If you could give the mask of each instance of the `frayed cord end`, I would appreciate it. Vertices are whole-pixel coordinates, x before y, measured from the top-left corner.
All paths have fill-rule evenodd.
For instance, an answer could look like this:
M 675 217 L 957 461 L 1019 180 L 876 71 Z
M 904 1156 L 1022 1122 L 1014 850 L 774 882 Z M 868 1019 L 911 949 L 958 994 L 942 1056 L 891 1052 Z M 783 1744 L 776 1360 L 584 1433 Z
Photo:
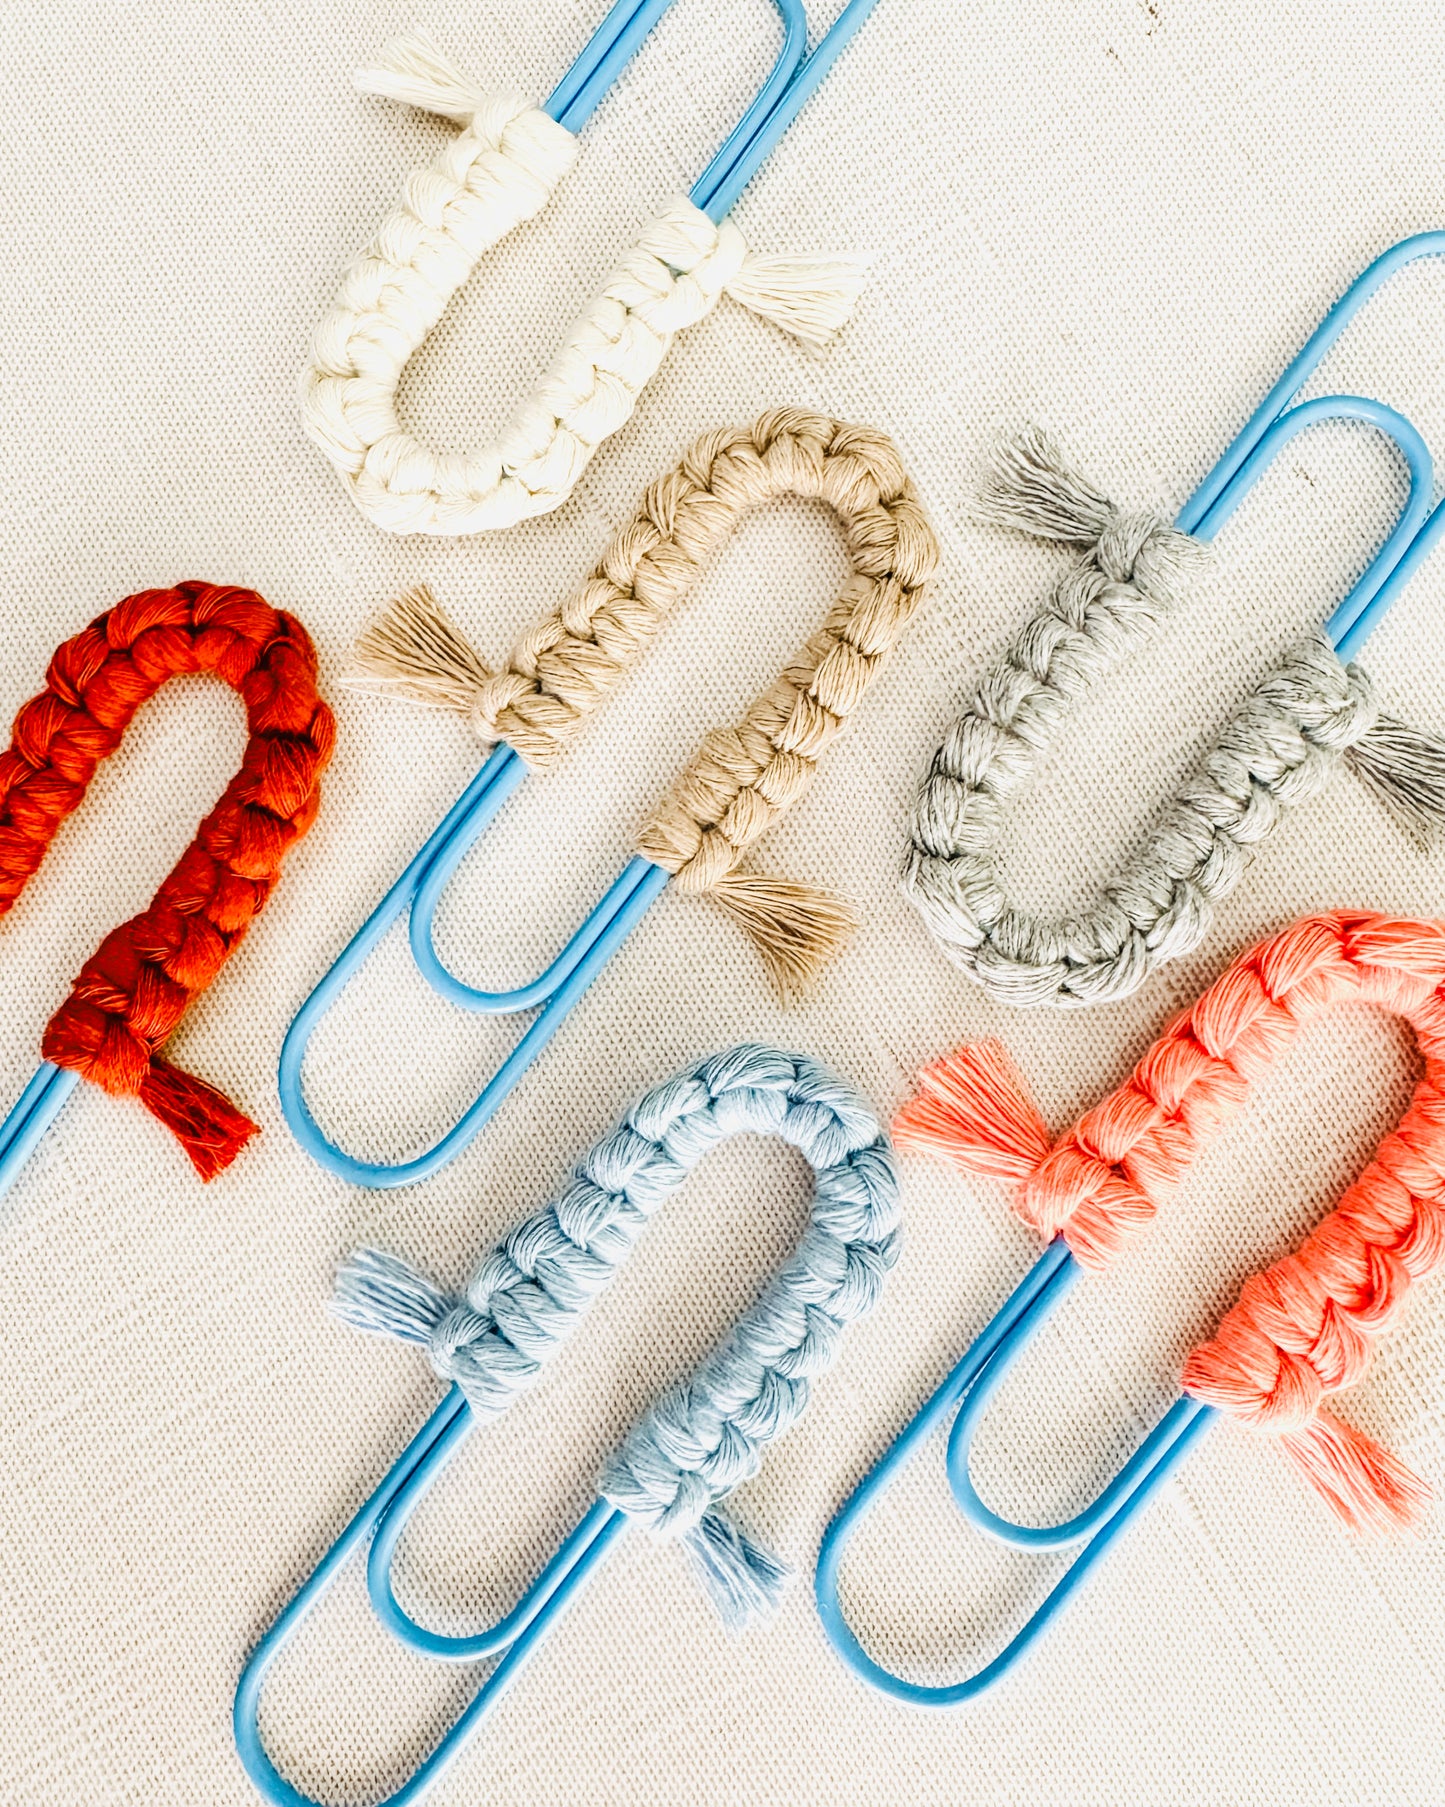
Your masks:
M 1364 1535 L 1418 1529 L 1433 1496 L 1430 1487 L 1388 1450 L 1327 1412 L 1319 1412 L 1305 1428 L 1278 1437 L 1279 1446 L 1293 1467 L 1350 1530 Z
M 741 305 L 780 328 L 817 355 L 824 353 L 852 316 L 865 283 L 870 260 L 852 257 L 760 257 L 748 252 L 736 276 L 727 284 L 726 293 Z
M 736 922 L 756 948 L 784 1005 L 798 1003 L 818 980 L 826 966 L 846 948 L 860 924 L 852 903 L 838 895 L 785 880 L 734 871 L 720 876 L 703 892 Z
M 1368 733 L 1346 750 L 1345 759 L 1352 771 L 1383 804 L 1399 826 L 1422 852 L 1436 847 L 1445 833 L 1445 741 L 1382 714 Z
M 791 1577 L 791 1570 L 777 1558 L 751 1541 L 728 1517 L 714 1507 L 680 1539 L 705 1590 L 727 1629 L 741 1630 L 751 1622 L 775 1611 Z
M 355 71 L 354 84 L 359 91 L 379 96 L 465 124 L 487 103 L 488 95 L 455 67 L 431 39 L 421 32 L 413 32 L 389 41 L 373 64 Z
M 417 585 L 400 594 L 361 634 L 354 645 L 352 667 L 343 680 L 348 687 L 458 713 L 474 723 L 477 701 L 493 675 L 452 621 L 427 585 Z
M 953 1051 L 919 1072 L 916 1095 L 901 1107 L 893 1119 L 892 1132 L 899 1149 L 938 1154 L 965 1172 L 994 1178 L 1016 1187 L 1024 1185 L 1048 1155 L 1051 1145 L 1048 1131 L 1022 1080 L 1001 1042 L 992 1039 Z
M 1118 515 L 1114 504 L 1068 464 L 1053 440 L 1039 428 L 1031 426 L 999 447 L 977 497 L 973 514 L 987 524 L 1012 528 L 1043 538 L 1075 544 L 1096 542 Z
M 251 1139 L 260 1133 L 258 1125 L 238 1109 L 214 1087 L 154 1056 L 139 1091 L 140 1102 L 175 1135 L 202 1181 L 208 1182 L 228 1167 Z
M 337 1271 L 329 1308 L 333 1316 L 355 1328 L 422 1346 L 429 1345 L 434 1331 L 454 1305 L 404 1261 L 373 1248 L 362 1248 L 352 1253 Z

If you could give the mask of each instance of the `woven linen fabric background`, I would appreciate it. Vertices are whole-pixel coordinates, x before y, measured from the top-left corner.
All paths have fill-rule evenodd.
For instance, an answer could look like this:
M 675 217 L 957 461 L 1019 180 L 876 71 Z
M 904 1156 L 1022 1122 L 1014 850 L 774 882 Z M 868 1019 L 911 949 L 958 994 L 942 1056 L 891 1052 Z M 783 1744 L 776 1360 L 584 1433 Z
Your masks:
M 1346 775 L 1286 822 L 1198 950 L 1121 1006 L 1068 1017 L 1000 1011 L 939 958 L 894 884 L 909 797 L 950 715 L 1062 566 L 1063 554 L 976 524 L 969 503 L 998 435 L 1037 419 L 1125 503 L 1178 507 L 1351 276 L 1401 235 L 1445 223 L 1445 26 L 1437 9 L 1179 0 L 886 0 L 737 209 L 760 251 L 863 250 L 875 260 L 857 320 L 822 362 L 728 304 L 680 341 L 634 417 L 556 514 L 503 535 L 448 543 L 388 538 L 365 522 L 300 430 L 294 388 L 307 341 L 342 268 L 450 127 L 352 91 L 350 70 L 417 23 L 481 80 L 545 94 L 601 16 L 601 0 L 271 0 L 1 3 L 1 701 L 6 718 L 38 687 L 52 647 L 129 591 L 195 576 L 253 586 L 312 629 L 341 730 L 321 816 L 245 945 L 175 1038 L 175 1055 L 259 1118 L 264 1135 L 209 1189 L 139 1107 L 81 1088 L 2 1208 L 0 1237 L 0 1800 L 23 1806 L 250 1802 L 229 1715 L 244 1656 L 439 1397 L 416 1352 L 356 1337 L 324 1313 L 334 1264 L 363 1239 L 403 1252 L 452 1285 L 514 1220 L 539 1206 L 634 1094 L 687 1059 L 746 1036 L 807 1048 L 892 1111 L 919 1063 L 966 1038 L 1001 1033 L 1059 1129 L 1121 1079 L 1167 1018 L 1251 941 L 1309 910 L 1346 906 L 1445 915 L 1445 858 L 1415 854 Z M 782 1013 L 739 934 L 707 905 L 665 894 L 486 1133 L 429 1184 L 368 1194 L 326 1175 L 293 1143 L 275 1100 L 276 1051 L 295 1009 L 476 766 L 458 723 L 340 689 L 352 634 L 398 587 L 425 578 L 491 658 L 582 574 L 637 495 L 700 432 L 795 401 L 896 434 L 944 544 L 937 594 L 804 800 L 754 862 L 858 897 L 867 926 L 805 1007 Z M 737 1639 L 720 1631 L 676 1549 L 628 1538 L 434 1794 L 436 1807 L 489 1803 L 1425 1806 L 1445 1799 L 1445 1507 L 1419 1538 L 1352 1542 L 1267 1445 L 1214 1428 L 1023 1668 L 968 1709 L 924 1716 L 861 1687 L 824 1643 L 807 1582 L 825 1522 L 1035 1257 L 999 1192 L 905 1160 L 906 1251 L 887 1294 L 735 1509 L 800 1571 L 778 1620 Z M 1010 1380 L 978 1443 L 978 1475 L 1002 1510 L 1056 1518 L 1088 1499 L 1172 1397 L 1180 1362 L 1245 1278 L 1317 1222 L 1404 1106 L 1415 1066 L 1399 1024 L 1348 1009 L 1308 1033 L 1117 1271 L 1083 1283 Z M 402 1597 L 431 1623 L 460 1630 L 504 1609 L 582 1508 L 621 1431 L 720 1335 L 800 1232 L 807 1174 L 782 1148 L 730 1144 L 688 1183 L 536 1394 L 466 1448 L 405 1539 Z M 1085 898 L 1136 840 L 1245 688 L 1344 591 L 1402 499 L 1396 458 L 1366 431 L 1332 426 L 1293 443 L 1220 541 L 1218 561 L 1163 636 L 1069 726 L 1008 842 L 1010 884 L 1039 906 Z M 817 620 L 844 565 L 837 528 L 819 507 L 780 504 L 752 519 L 574 755 L 524 792 L 453 883 L 439 921 L 443 955 L 473 982 L 517 982 L 544 963 L 626 854 L 630 832 L 706 726 L 732 718 Z M 600 277 L 661 199 L 687 185 L 763 73 L 778 31 L 766 0 L 680 0 L 585 132 L 580 166 L 542 218 L 488 260 L 406 376 L 404 414 L 435 442 L 458 445 L 499 425 Z M 16 1095 L 67 981 L 107 928 L 142 907 L 240 756 L 235 698 L 198 680 L 153 701 L 0 933 L 0 1094 Z M 263 1730 L 286 1774 L 322 1802 L 365 1802 L 396 1787 L 476 1685 L 476 1674 L 411 1657 L 374 1626 L 353 1572 L 273 1672 Z M 846 1567 L 846 1603 L 873 1650 L 920 1679 L 962 1676 L 998 1649 L 1062 1569 L 984 1545 L 952 1511 L 935 1447 L 859 1534 Z M 349 1147 L 392 1158 L 418 1148 L 467 1101 L 516 1030 L 462 1018 L 424 990 L 396 931 L 315 1038 L 306 1081 L 321 1121 Z M 1445 268 L 1399 277 L 1312 386 L 1381 395 L 1445 451 Z M 1345 1411 L 1445 1491 L 1445 1282 L 1423 1286 Z M 1396 714 L 1445 730 L 1445 561 L 1434 559 L 1368 647 L 1367 664 Z

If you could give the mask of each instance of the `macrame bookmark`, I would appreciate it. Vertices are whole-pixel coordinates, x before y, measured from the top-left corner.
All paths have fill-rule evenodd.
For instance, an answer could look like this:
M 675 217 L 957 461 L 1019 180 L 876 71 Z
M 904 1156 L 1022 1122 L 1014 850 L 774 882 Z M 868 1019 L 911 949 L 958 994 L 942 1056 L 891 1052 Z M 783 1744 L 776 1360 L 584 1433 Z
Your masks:
M 846 259 L 789 259 L 753 256 L 730 219 L 717 223 L 684 196 L 667 203 L 573 326 L 548 371 L 496 441 L 458 454 L 434 452 L 402 427 L 395 407 L 401 373 L 487 250 L 540 211 L 576 159 L 576 137 L 547 114 L 514 94 L 479 90 L 425 38 L 414 35 L 391 43 L 375 66 L 357 73 L 358 87 L 455 121 L 462 127 L 431 165 L 408 178 L 400 205 L 344 275 L 336 301 L 319 324 L 300 387 L 303 427 L 339 472 L 358 506 L 375 525 L 393 532 L 459 536 L 502 528 L 554 509 L 569 495 L 597 448 L 630 417 L 642 390 L 661 365 L 676 334 L 705 318 L 725 295 L 819 350 L 845 323 L 862 287 L 862 265 Z
M 278 1770 L 260 1736 L 262 1693 L 275 1657 L 336 1583 L 351 1556 L 366 1550 L 366 1588 L 384 1628 L 414 1651 L 453 1663 L 493 1658 L 464 1707 L 389 1800 L 414 1804 L 482 1724 L 618 1541 L 636 1528 L 681 1546 L 725 1625 L 736 1629 L 775 1606 L 787 1580 L 787 1567 L 741 1529 L 723 1502 L 760 1470 L 768 1448 L 797 1425 L 850 1326 L 872 1309 L 897 1258 L 900 1239 L 897 1177 L 889 1144 L 866 1100 L 806 1057 L 746 1044 L 695 1062 L 647 1092 L 583 1158 L 553 1201 L 518 1224 L 481 1262 L 462 1296 L 451 1298 L 397 1256 L 366 1248 L 351 1256 L 338 1273 L 332 1309 L 349 1325 L 419 1347 L 448 1392 L 249 1656 L 237 1688 L 233 1717 L 240 1760 L 269 1801 L 306 1802 Z M 794 1147 L 814 1171 L 807 1221 L 795 1248 L 724 1338 L 684 1383 L 670 1387 L 627 1436 L 602 1472 L 597 1496 L 508 1612 L 483 1631 L 451 1636 L 424 1626 L 398 1603 L 391 1577 L 398 1539 L 463 1439 L 498 1418 L 534 1386 L 628 1258 L 646 1226 L 709 1153 L 741 1133 L 778 1138 Z
M 998 1178 L 1013 1187 L 1018 1214 L 1045 1238 L 1062 1236 L 1078 1261 L 1099 1269 L 1154 1216 L 1188 1171 L 1201 1145 L 1239 1114 L 1251 1087 L 1291 1045 L 1300 1027 L 1342 1004 L 1369 1003 L 1405 1019 L 1415 1032 L 1425 1068 L 1406 1113 L 1326 1220 L 1291 1254 L 1249 1279 L 1212 1338 L 1191 1352 L 1182 1377 L 1187 1394 L 1270 1436 L 1337 1515 L 1355 1530 L 1408 1526 L 1418 1519 L 1430 1490 L 1395 1457 L 1323 1408 L 1329 1396 L 1365 1378 L 1375 1339 L 1397 1322 L 1412 1285 L 1445 1265 L 1445 924 L 1341 912 L 1305 919 L 1243 955 L 1156 1043 L 1124 1084 L 1053 1142 L 1002 1048 L 995 1042 L 961 1050 L 924 1070 L 918 1094 L 894 1119 L 898 1146 L 938 1152 L 964 1171 Z
M 98 764 L 117 749 L 136 712 L 170 677 L 211 672 L 238 692 L 246 707 L 249 737 L 242 765 L 146 911 L 108 934 L 44 1032 L 44 1058 L 116 1094 L 133 1094 L 176 1136 L 203 1180 L 229 1164 L 258 1128 L 213 1087 L 173 1066 L 160 1053 L 194 996 L 210 984 L 268 898 L 286 852 L 311 825 L 334 736 L 333 717 L 317 694 L 315 652 L 302 625 L 249 590 L 192 582 L 129 596 L 56 650 L 43 691 L 22 707 L 0 764 L 0 915 L 10 909 L 41 862 L 61 823 L 81 803 Z
M 458 1386 L 479 1423 L 497 1418 L 534 1383 L 626 1259 L 648 1223 L 703 1158 L 735 1134 L 777 1136 L 796 1147 L 815 1170 L 815 1190 L 807 1229 L 795 1252 L 722 1344 L 686 1383 L 671 1390 L 632 1431 L 602 1477 L 600 1496 L 635 1524 L 682 1542 L 720 1616 L 735 1626 L 775 1604 L 788 1571 L 719 1510 L 722 1498 L 758 1472 L 765 1448 L 801 1418 L 814 1380 L 831 1366 L 846 1328 L 875 1305 L 900 1244 L 897 1179 L 888 1142 L 866 1102 L 808 1058 L 748 1044 L 708 1058 L 654 1087 L 582 1160 L 558 1199 L 517 1226 L 481 1263 L 461 1299 L 445 1296 L 398 1258 L 367 1249 L 350 1258 L 338 1274 L 333 1311 L 358 1328 L 422 1346 L 437 1376 Z
M 984 519 L 1087 549 L 984 680 L 937 750 L 915 806 L 902 884 L 946 955 L 1002 1003 L 1078 1007 L 1127 997 L 1154 969 L 1194 948 L 1207 932 L 1215 908 L 1240 882 L 1254 847 L 1272 835 L 1287 808 L 1318 794 L 1343 763 L 1371 788 L 1413 840 L 1434 841 L 1445 823 L 1445 743 L 1383 715 L 1361 668 L 1344 664 L 1321 633 L 1303 639 L 1242 705 L 1144 847 L 1093 908 L 1053 921 L 1030 915 L 1007 902 L 997 860 L 1007 807 L 1025 792 L 1071 708 L 1155 630 L 1207 553 L 1203 544 L 1150 514 L 1127 515 L 1068 466 L 1045 436 L 1032 432 L 1004 449 L 981 501 Z
M 937 563 L 937 544 L 893 442 L 880 432 L 790 408 L 766 414 L 750 427 L 707 434 L 649 490 L 576 593 L 529 632 L 504 669 L 492 673 L 424 589 L 403 596 L 357 644 L 359 684 L 460 713 L 483 743 L 505 741 L 532 769 L 546 769 L 562 756 L 696 583 L 707 559 L 752 508 L 786 493 L 825 501 L 841 520 L 853 569 L 822 625 L 735 727 L 712 733 L 640 831 L 637 850 L 672 875 L 682 890 L 706 894 L 732 916 L 757 947 L 785 1000 L 805 990 L 856 925 L 851 906 L 826 892 L 737 869 L 747 851 L 802 793 L 926 593 Z

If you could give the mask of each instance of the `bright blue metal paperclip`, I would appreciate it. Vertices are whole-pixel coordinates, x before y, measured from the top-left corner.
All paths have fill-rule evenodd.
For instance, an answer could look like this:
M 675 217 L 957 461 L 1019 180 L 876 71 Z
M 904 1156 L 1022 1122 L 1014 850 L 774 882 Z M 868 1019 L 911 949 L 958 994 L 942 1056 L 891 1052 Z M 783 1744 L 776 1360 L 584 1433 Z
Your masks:
M 1005 1675 L 1040 1637 L 1117 1537 L 1171 1474 L 1215 1415 L 1214 1409 L 1182 1394 L 1090 1506 L 1063 1523 L 1040 1527 L 1020 1526 L 995 1514 L 978 1495 L 969 1472 L 969 1454 L 979 1420 L 1023 1349 L 1061 1300 L 1079 1271 L 1064 1239 L 1056 1238 L 1000 1312 L 848 1500 L 823 1537 L 815 1581 L 816 1600 L 825 1631 L 837 1652 L 866 1682 L 899 1699 L 922 1706 L 950 1707 L 977 1696 Z M 955 1411 L 945 1462 L 951 1490 L 963 1515 L 981 1531 L 1013 1547 L 1038 1551 L 1084 1546 L 1028 1623 L 991 1662 L 959 1683 L 931 1686 L 900 1678 L 870 1657 L 846 1621 L 839 1598 L 840 1568 L 849 1539 L 879 1496 Z M 1177 517 L 1177 527 L 1208 541 L 1224 525 L 1284 444 L 1305 428 L 1327 419 L 1361 420 L 1394 440 L 1410 470 L 1410 495 L 1385 544 L 1326 624 L 1327 635 L 1343 659 L 1352 659 L 1445 532 L 1445 502 L 1430 512 L 1433 478 L 1430 454 L 1417 430 L 1399 413 L 1365 397 L 1331 396 L 1296 405 L 1293 400 L 1360 309 L 1396 270 L 1422 257 L 1445 254 L 1445 232 L 1433 231 L 1402 240 L 1369 266 L 1331 309 L 1241 434 Z
M 534 982 L 508 991 L 490 992 L 464 984 L 443 965 L 434 947 L 433 921 L 439 898 L 456 869 L 527 775 L 518 754 L 503 743 L 495 751 L 298 1012 L 283 1043 L 278 1076 L 282 1109 L 297 1140 L 320 1164 L 352 1183 L 377 1189 L 408 1185 L 433 1175 L 470 1144 L 553 1037 L 569 1012 L 667 883 L 669 873 L 641 856 L 633 858 L 551 965 Z M 410 909 L 410 944 L 419 971 L 436 992 L 469 1012 L 500 1016 L 539 1011 L 518 1044 L 455 1124 L 426 1153 L 391 1165 L 356 1159 L 325 1137 L 305 1101 L 301 1072 L 308 1039 L 339 993 L 398 918 Z M 774 0 L 784 20 L 785 45 L 763 90 L 692 190 L 690 200 L 717 222 L 723 218 L 871 11 L 877 0 L 851 0 L 811 54 L 804 56 L 806 25 L 801 0 Z M 670 0 L 650 0 L 636 9 L 621 0 L 546 105 L 553 118 L 575 130 L 593 109 Z
M 234 1703 L 233 1722 L 240 1760 L 262 1795 L 277 1807 L 319 1807 L 284 1779 L 265 1750 L 258 1729 L 259 1704 L 269 1668 L 348 1563 L 375 1533 L 367 1575 L 374 1601 L 381 1598 L 375 1579 L 379 1565 L 384 1575 L 407 1519 L 471 1430 L 471 1411 L 455 1385 L 256 1647 L 244 1670 Z M 468 1637 L 449 1638 L 424 1630 L 396 1606 L 387 1580 L 384 1597 L 392 1609 L 382 1612 L 383 1622 L 416 1649 L 443 1660 L 468 1661 L 502 1653 L 498 1663 L 447 1733 L 402 1786 L 377 1807 L 406 1807 L 419 1799 L 457 1755 L 475 1727 L 503 1695 L 628 1526 L 627 1515 L 601 1499 L 588 1510 L 514 1608 L 488 1630 Z

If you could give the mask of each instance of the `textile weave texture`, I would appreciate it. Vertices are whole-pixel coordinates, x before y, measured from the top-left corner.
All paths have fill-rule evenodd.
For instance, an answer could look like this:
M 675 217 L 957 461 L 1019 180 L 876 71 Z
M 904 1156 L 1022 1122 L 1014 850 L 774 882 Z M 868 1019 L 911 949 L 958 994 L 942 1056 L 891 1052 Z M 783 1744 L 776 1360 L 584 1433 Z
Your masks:
M 397 539 L 367 524 L 300 428 L 295 384 L 338 272 L 453 127 L 352 91 L 349 72 L 419 25 L 481 81 L 544 95 L 602 15 L 602 1 L 295 0 L 282 6 L 0 0 L 3 458 L 0 719 L 38 689 L 52 647 L 122 595 L 195 576 L 253 587 L 312 631 L 339 732 L 322 812 L 256 927 L 171 1046 L 261 1123 L 262 1135 L 208 1188 L 146 1114 L 83 1088 L 0 1215 L 0 1799 L 9 1807 L 248 1807 L 228 1716 L 243 1656 L 439 1396 L 424 1363 L 338 1328 L 324 1310 L 337 1260 L 360 1242 L 405 1248 L 454 1289 L 476 1252 L 549 1197 L 576 1157 L 658 1076 L 739 1039 L 804 1048 L 891 1114 L 921 1064 L 960 1042 L 1002 1036 L 1051 1124 L 1070 1123 L 1244 947 L 1306 912 L 1347 908 L 1445 916 L 1445 861 L 1416 853 L 1347 779 L 1293 811 L 1195 948 L 1122 1003 L 1062 1016 L 995 1005 L 939 955 L 896 883 L 907 810 L 942 732 L 1071 556 L 974 522 L 969 508 L 1000 438 L 1035 420 L 1127 508 L 1180 506 L 1346 282 L 1399 236 L 1445 223 L 1445 54 L 1409 11 L 1214 0 L 1081 0 L 1040 13 L 1002 0 L 878 0 L 878 11 L 736 211 L 759 255 L 814 248 L 874 257 L 857 315 L 822 361 L 733 307 L 693 327 L 555 514 L 473 542 Z M 461 723 L 338 689 L 352 636 L 388 597 L 426 581 L 476 646 L 504 648 L 585 573 L 646 482 L 704 432 L 792 402 L 892 433 L 944 547 L 936 592 L 801 803 L 769 838 L 768 867 L 858 899 L 864 931 L 801 1008 L 780 1010 L 742 937 L 665 894 L 486 1133 L 425 1187 L 364 1195 L 322 1174 L 292 1143 L 275 1103 L 275 1055 L 293 1011 L 477 766 Z M 735 1641 L 718 1628 L 678 1552 L 629 1539 L 432 1799 L 510 1807 L 836 1807 L 1438 1807 L 1445 1745 L 1445 1506 L 1420 1538 L 1357 1545 L 1247 1431 L 1215 1426 L 1016 1678 L 964 1713 L 921 1717 L 864 1690 L 827 1650 L 805 1580 L 830 1513 L 1023 1275 L 1038 1250 L 995 1189 L 904 1160 L 904 1251 L 888 1291 L 737 1506 L 800 1576 L 771 1627 Z M 1000 1395 L 977 1446 L 977 1481 L 996 1510 L 1044 1523 L 1085 1502 L 1169 1401 L 1183 1360 L 1256 1270 L 1302 1240 L 1403 1109 L 1414 1078 L 1409 1034 L 1362 1007 L 1313 1025 L 1136 1249 L 1079 1288 Z M 1395 459 L 1365 431 L 1333 426 L 1298 440 L 1220 538 L 1216 559 L 1157 639 L 1078 711 L 1007 828 L 1002 869 L 1020 905 L 1055 913 L 1096 896 L 1247 692 L 1344 592 L 1404 494 Z M 773 1143 L 738 1141 L 698 1169 L 556 1370 L 460 1458 L 408 1532 L 397 1568 L 404 1603 L 457 1632 L 506 1607 L 586 1503 L 604 1454 L 746 1307 L 798 1237 L 809 1189 L 802 1163 Z M 811 629 L 846 569 L 835 525 L 821 508 L 782 501 L 750 521 L 566 764 L 532 780 L 461 872 L 438 918 L 442 955 L 475 984 L 532 977 L 615 873 L 644 814 L 712 721 L 734 719 Z M 406 372 L 400 416 L 433 446 L 494 434 L 645 221 L 697 173 L 766 70 L 778 29 L 766 0 L 681 1 L 591 124 L 557 200 L 488 259 Z M 0 933 L 0 1095 L 15 1097 L 34 1067 L 41 1030 L 102 933 L 144 905 L 239 762 L 245 727 L 228 689 L 181 680 L 148 705 Z M 475 1682 L 391 1644 L 351 1575 L 276 1669 L 264 1731 L 297 1784 L 329 1802 L 374 1800 L 408 1772 Z M 891 1666 L 943 1680 L 996 1651 L 1059 1572 L 968 1535 L 947 1497 L 939 1448 L 859 1533 L 843 1577 L 852 1622 Z M 411 1152 L 469 1099 L 515 1030 L 458 1016 L 421 986 L 397 931 L 316 1038 L 307 1084 L 330 1133 L 379 1157 Z M 1311 387 L 1380 395 L 1445 452 L 1445 268 L 1419 267 L 1388 289 Z M 1445 1290 L 1426 1282 L 1342 1412 L 1445 1493 Z M 1445 732 L 1445 559 L 1431 561 L 1362 658 L 1389 714 Z

